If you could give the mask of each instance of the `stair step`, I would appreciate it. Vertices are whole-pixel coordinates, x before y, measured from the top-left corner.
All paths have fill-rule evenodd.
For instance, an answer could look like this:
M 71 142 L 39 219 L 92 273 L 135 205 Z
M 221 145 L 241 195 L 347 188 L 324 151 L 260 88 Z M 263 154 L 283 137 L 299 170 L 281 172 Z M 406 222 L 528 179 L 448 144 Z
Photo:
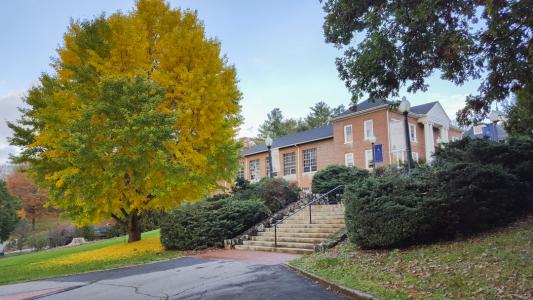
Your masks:
M 277 236 L 277 241 L 280 242 L 286 242 L 305 243 L 309 243 L 318 244 L 324 241 L 328 240 L 329 239 L 325 237 L 319 238 L 321 237 L 309 237 L 281 236 Z M 272 242 L 274 241 L 274 237 L 273 235 L 271 236 L 251 236 L 251 240 L 256 241 L 265 241 Z
M 288 238 L 292 237 L 305 238 L 328 238 L 333 234 L 331 233 L 316 233 L 310 232 L 312 233 L 306 232 L 277 232 L 277 236 L 278 238 L 282 237 L 286 237 Z M 258 232 L 258 236 L 264 237 L 274 237 L 274 232 L 272 231 L 267 231 L 265 232 Z
M 346 220 L 342 219 L 312 219 L 311 222 L 313 224 L 344 224 Z M 302 220 L 296 219 L 289 219 L 284 221 L 284 223 L 289 224 L 309 224 L 309 220 L 301 219 Z
M 239 250 L 245 250 L 260 251 L 277 252 L 282 253 L 299 254 L 303 254 L 312 253 L 315 251 L 311 249 L 288 248 L 276 247 L 278 248 L 272 247 L 260 246 L 240 245 L 236 245 L 235 248 Z
M 338 231 L 338 228 L 279 228 L 278 226 L 277 231 L 279 233 L 281 232 L 290 233 L 334 233 Z M 266 228 L 265 231 L 270 232 L 274 232 L 274 228 Z
M 284 248 L 291 248 L 310 249 L 314 250 L 314 244 L 310 243 L 304 243 L 288 242 L 284 242 L 278 241 L 277 243 L 277 247 Z M 243 242 L 244 245 L 255 246 L 259 246 L 274 247 L 275 242 L 265 241 L 258 241 L 248 240 Z
M 338 223 L 334 224 L 322 224 L 294 223 L 282 223 L 277 225 L 278 228 L 340 228 L 346 226 L 343 224 Z

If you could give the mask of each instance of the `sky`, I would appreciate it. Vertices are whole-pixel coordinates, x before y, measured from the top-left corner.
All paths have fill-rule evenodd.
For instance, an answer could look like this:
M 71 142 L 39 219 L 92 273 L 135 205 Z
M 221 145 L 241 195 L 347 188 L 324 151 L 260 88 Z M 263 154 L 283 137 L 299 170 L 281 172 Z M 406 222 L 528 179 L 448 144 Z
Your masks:
M 200 18 L 204 23 L 207 36 L 217 38 L 221 43 L 223 53 L 237 69 L 240 89 L 243 95 L 241 103 L 244 122 L 240 129 L 239 136 L 255 136 L 259 126 L 265 119 L 268 112 L 275 108 L 280 108 L 286 117 L 304 117 L 315 102 L 324 101 L 331 106 L 350 104 L 350 95 L 339 77 L 335 65 L 335 58 L 343 55 L 341 51 L 324 41 L 322 26 L 325 15 L 318 0 L 264 1 L 234 0 L 198 0 L 182 1 L 169 1 L 172 7 L 197 10 Z M 90 19 L 105 12 L 107 16 L 117 11 L 128 12 L 134 5 L 134 0 L 94 0 L 90 1 L 72 0 L 16 0 L 18 1 L 0 1 L 0 163 L 7 162 L 9 153 L 15 153 L 17 149 L 9 145 L 6 138 L 12 134 L 4 122 L 16 120 L 20 114 L 16 108 L 22 105 L 21 99 L 29 87 L 36 84 L 40 73 L 51 72 L 50 63 L 62 41 L 62 37 L 71 19 Z M 475 92 L 480 82 L 469 82 L 462 86 L 457 86 L 434 75 L 428 81 L 430 88 L 425 92 L 410 94 L 403 89 L 399 96 L 405 96 L 415 105 L 433 101 L 440 101 L 452 120 L 457 110 L 463 106 L 465 96 Z

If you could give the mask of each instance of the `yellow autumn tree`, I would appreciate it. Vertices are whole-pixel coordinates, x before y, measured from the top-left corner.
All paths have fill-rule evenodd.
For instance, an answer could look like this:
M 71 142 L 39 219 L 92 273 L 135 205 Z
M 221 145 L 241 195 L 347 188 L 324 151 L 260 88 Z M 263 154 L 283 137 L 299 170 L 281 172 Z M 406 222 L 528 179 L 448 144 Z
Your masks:
M 49 204 L 61 210 L 80 225 L 96 222 L 111 217 L 128 228 L 129 242 L 140 239 L 139 221 L 149 209 L 171 209 L 183 201 L 197 199 L 218 188 L 217 181 L 231 180 L 237 169 L 239 145 L 234 138 L 240 121 L 240 93 L 237 87 L 236 71 L 221 54 L 220 42 L 206 37 L 203 26 L 195 12 L 173 9 L 161 0 L 139 0 L 131 12 L 98 17 L 92 20 L 72 22 L 64 36 L 64 41 L 53 64 L 55 72 L 41 76 L 39 85 L 30 89 L 25 100 L 28 108 L 17 122 L 8 124 L 13 131 L 10 143 L 22 147 L 22 153 L 14 160 L 30 163 L 29 172 L 40 186 L 49 191 Z

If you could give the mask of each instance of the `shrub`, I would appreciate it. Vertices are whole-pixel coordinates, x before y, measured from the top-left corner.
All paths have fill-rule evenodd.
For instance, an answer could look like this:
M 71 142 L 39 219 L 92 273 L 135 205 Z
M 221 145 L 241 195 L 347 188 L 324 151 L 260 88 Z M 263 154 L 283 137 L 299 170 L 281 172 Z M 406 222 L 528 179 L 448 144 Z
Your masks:
M 253 196 L 257 197 L 262 200 L 265 205 L 272 211 L 276 211 L 298 200 L 300 190 L 295 183 L 289 182 L 281 178 L 275 178 L 263 177 L 258 183 L 253 186 Z
M 387 175 L 370 177 L 358 184 L 349 186 L 345 194 L 346 212 L 346 223 L 350 240 L 365 248 L 380 248 L 401 247 L 444 239 L 452 239 L 459 235 L 468 235 L 507 223 L 530 211 L 532 206 L 531 200 L 526 195 L 529 187 L 501 166 L 475 163 L 443 163 L 436 167 L 418 169 L 412 177 Z
M 345 199 L 345 218 L 349 239 L 363 248 L 377 248 L 402 247 L 415 243 L 419 238 L 426 239 L 431 236 L 433 228 L 429 211 L 423 211 L 424 201 L 433 201 L 433 199 L 426 197 L 428 188 L 427 183 L 404 176 L 372 176 L 357 184 L 353 184 L 348 186 L 344 195 Z
M 17 250 L 22 250 L 28 243 L 28 239 L 30 238 L 31 234 L 31 224 L 25 219 L 21 219 L 11 234 L 11 238 L 15 239 L 14 240 L 13 244 Z
M 76 229 L 75 234 L 73 234 L 77 237 L 83 237 L 85 240 L 90 241 L 95 240 L 96 238 L 95 229 L 94 231 L 94 226 L 90 225 L 86 225 Z
M 48 231 L 48 242 L 50 247 L 58 247 L 66 245 L 71 242 L 73 238 L 75 233 L 75 229 L 71 224 L 62 223 L 54 228 Z
M 36 236 L 33 236 L 28 239 L 28 245 L 33 248 L 37 251 L 40 251 L 44 249 L 48 246 L 48 240 L 46 236 L 38 235 L 34 235 Z
M 441 208 L 435 211 L 440 214 L 442 231 L 451 236 L 457 233 L 464 234 L 469 234 L 484 230 L 507 223 L 530 211 L 532 202 L 528 195 L 529 186 L 520 181 L 517 176 L 507 171 L 500 165 L 469 163 L 459 163 L 455 164 L 447 164 L 436 171 L 434 194 L 438 197 Z
M 313 176 L 312 187 L 312 193 L 324 194 L 337 187 L 338 186 L 342 186 L 336 194 L 342 194 L 346 185 L 352 184 L 361 180 L 368 177 L 369 173 L 367 170 L 359 169 L 355 167 L 350 167 L 338 165 L 331 165 L 324 169 L 319 171 Z
M 203 201 L 195 203 L 187 203 L 176 209 L 171 212 L 161 225 L 161 242 L 166 249 L 186 250 L 203 249 L 211 247 L 222 247 L 224 239 L 232 238 L 259 222 L 268 216 L 269 212 L 268 208 L 259 200 L 241 200 L 233 198 L 227 198 L 217 201 Z

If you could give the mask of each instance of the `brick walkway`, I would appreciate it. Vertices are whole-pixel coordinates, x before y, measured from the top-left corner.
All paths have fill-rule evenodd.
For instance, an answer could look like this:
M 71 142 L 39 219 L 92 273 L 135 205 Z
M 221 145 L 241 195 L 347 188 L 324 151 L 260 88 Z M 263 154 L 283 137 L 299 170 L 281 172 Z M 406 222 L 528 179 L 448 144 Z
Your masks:
M 215 260 L 222 260 L 243 262 L 245 263 L 263 265 L 275 265 L 284 263 L 296 258 L 300 257 L 300 255 L 281 253 L 258 251 L 232 250 L 221 249 L 217 250 L 211 250 L 191 257 Z

